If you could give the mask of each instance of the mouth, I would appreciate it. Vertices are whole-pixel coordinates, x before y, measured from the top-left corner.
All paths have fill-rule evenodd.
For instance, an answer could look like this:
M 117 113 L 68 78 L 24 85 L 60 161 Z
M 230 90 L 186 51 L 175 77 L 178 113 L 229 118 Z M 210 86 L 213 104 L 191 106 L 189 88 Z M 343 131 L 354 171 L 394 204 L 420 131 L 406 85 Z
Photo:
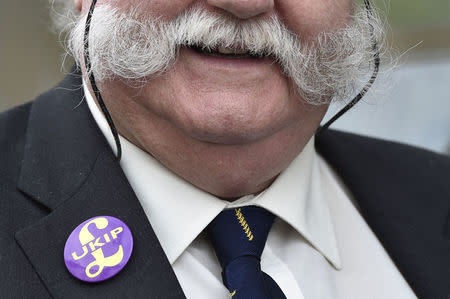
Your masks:
M 269 56 L 265 53 L 254 53 L 250 51 L 244 49 L 234 48 L 230 48 L 222 46 L 218 46 L 214 48 L 205 47 L 197 45 L 191 45 L 186 47 L 189 48 L 200 54 L 213 57 L 227 58 L 236 59 L 262 59 Z

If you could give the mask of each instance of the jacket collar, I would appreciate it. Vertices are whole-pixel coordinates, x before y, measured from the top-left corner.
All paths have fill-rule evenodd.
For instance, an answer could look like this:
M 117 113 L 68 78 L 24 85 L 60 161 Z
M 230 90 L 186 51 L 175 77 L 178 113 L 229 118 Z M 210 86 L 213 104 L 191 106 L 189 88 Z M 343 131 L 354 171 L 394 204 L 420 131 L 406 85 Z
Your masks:
M 58 205 L 73 195 L 89 175 L 100 152 L 105 149 L 105 142 L 90 115 L 84 102 L 84 95 L 82 89 L 80 72 L 71 72 L 59 86 L 37 98 L 31 107 L 25 144 L 25 149 L 18 186 L 21 190 L 51 210 L 55 209 Z
M 52 296 L 63 298 L 77 296 L 84 298 L 98 297 L 102 298 L 147 297 L 170 298 L 185 298 L 182 290 L 141 206 L 123 173 L 117 160 L 94 121 L 83 98 L 82 86 L 80 73 L 72 72 L 60 86 L 38 98 L 33 104 L 30 113 L 25 149 L 19 181 L 19 189 L 35 200 L 49 209 L 50 213 L 35 224 L 16 232 L 15 238 Z M 126 267 L 112 279 L 94 285 L 81 282 L 70 275 L 64 264 L 63 253 L 66 240 L 72 231 L 85 220 L 100 215 L 114 216 L 126 223 L 132 232 L 134 240 L 133 253 Z

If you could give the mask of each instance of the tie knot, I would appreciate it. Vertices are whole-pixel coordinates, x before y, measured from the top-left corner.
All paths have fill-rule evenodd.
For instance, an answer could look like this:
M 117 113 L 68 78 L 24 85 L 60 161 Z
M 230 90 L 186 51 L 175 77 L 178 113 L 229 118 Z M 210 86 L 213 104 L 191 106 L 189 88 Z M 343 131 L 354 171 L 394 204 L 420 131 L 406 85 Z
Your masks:
M 240 208 L 223 210 L 207 227 L 208 234 L 222 268 L 225 268 L 230 262 L 239 257 L 244 256 L 251 256 L 255 257 L 259 260 L 263 251 L 270 229 L 274 220 L 274 215 L 262 208 L 254 206 L 250 206 Z

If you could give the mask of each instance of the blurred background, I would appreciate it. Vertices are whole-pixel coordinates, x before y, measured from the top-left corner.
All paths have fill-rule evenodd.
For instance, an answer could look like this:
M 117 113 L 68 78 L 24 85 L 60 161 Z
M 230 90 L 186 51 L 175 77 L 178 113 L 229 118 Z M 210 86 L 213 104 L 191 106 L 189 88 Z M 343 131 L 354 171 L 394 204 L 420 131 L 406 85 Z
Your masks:
M 352 110 L 336 122 L 333 127 L 343 130 L 412 144 L 438 152 L 450 154 L 450 0 L 372 0 L 390 24 L 388 40 L 399 55 L 398 67 L 387 76 L 383 76 L 374 87 L 374 91 Z M 69 59 L 63 63 L 64 52 L 57 35 L 51 33 L 48 0 L 1 0 L 0 5 L 0 65 L 4 68 L 0 73 L 0 111 L 30 100 L 52 87 L 64 77 L 73 62 Z M 325 119 L 329 118 L 341 108 L 342 104 L 333 104 Z

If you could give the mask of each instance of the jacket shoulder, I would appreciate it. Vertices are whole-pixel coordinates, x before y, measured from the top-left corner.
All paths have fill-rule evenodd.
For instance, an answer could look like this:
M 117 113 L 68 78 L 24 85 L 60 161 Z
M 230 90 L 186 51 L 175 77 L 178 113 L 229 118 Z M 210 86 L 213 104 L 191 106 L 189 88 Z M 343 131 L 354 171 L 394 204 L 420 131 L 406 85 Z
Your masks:
M 20 162 L 22 158 L 26 136 L 26 133 L 30 110 L 31 110 L 32 102 L 30 102 L 0 113 L 0 152 L 2 153 L 0 156 L 0 182 L 15 183 L 20 170 Z
M 390 209 L 395 208 L 412 211 L 418 217 L 424 214 L 424 208 L 428 207 L 429 217 L 439 214 L 448 213 L 450 193 L 450 187 L 448 180 L 450 169 L 450 157 L 419 148 L 395 142 L 366 137 L 353 134 L 329 130 L 316 138 L 316 147 L 318 151 L 333 168 L 356 198 L 365 198 L 371 209 Z
M 441 175 L 448 174 L 450 170 L 450 157 L 448 156 L 417 147 L 397 142 L 391 141 L 349 133 L 338 131 L 330 130 L 325 132 L 316 138 L 316 145 L 320 154 L 332 161 L 333 166 L 339 168 L 359 168 L 358 165 L 364 166 L 367 170 L 372 169 L 380 172 L 389 171 L 391 176 L 398 174 L 410 176 L 418 175 L 423 176 L 428 173 L 433 177 Z M 354 163 L 350 163 L 353 159 Z

